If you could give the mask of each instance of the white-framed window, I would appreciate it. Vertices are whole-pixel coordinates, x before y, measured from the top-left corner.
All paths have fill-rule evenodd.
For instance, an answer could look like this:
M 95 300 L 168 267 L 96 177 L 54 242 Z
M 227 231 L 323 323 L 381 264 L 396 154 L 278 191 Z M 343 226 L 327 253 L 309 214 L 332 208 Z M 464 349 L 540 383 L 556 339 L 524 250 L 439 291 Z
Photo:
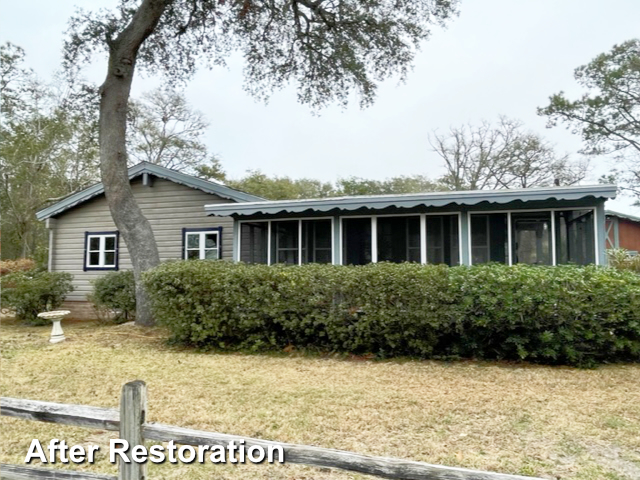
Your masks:
M 118 270 L 118 254 L 119 232 L 115 231 L 109 232 L 85 232 L 85 257 L 84 270 Z
M 221 258 L 221 227 L 206 229 L 183 229 L 183 241 L 184 245 L 183 252 L 183 258 L 188 260 L 191 259 L 207 259 L 216 260 Z

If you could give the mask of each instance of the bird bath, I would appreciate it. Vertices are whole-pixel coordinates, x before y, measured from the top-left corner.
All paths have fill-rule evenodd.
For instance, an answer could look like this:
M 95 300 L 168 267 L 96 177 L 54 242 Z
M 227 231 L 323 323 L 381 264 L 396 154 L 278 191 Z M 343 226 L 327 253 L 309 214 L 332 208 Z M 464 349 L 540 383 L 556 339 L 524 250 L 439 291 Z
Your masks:
M 64 333 L 61 326 L 61 321 L 64 317 L 70 313 L 70 311 L 64 310 L 58 310 L 60 311 L 55 311 L 39 313 L 38 317 L 46 319 L 51 320 L 53 324 L 51 335 L 49 342 L 52 343 L 58 343 L 64 341 L 65 339 Z

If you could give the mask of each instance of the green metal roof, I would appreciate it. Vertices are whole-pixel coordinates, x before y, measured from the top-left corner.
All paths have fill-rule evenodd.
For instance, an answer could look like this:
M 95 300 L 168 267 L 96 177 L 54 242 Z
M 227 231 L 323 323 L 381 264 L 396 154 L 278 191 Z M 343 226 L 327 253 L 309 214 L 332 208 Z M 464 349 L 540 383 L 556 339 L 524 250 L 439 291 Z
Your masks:
M 611 216 L 620 218 L 635 222 L 639 222 L 640 224 L 640 217 L 631 215 L 629 214 L 622 213 L 609 210 L 606 210 L 605 214 L 607 215 L 605 216 Z
M 205 205 L 205 211 L 208 215 L 227 216 L 273 215 L 309 212 L 352 211 L 364 208 L 374 210 L 381 210 L 387 208 L 443 207 L 451 205 L 462 206 L 470 206 L 485 202 L 496 204 L 506 204 L 517 201 L 523 202 L 552 200 L 565 201 L 585 199 L 589 197 L 601 199 L 615 198 L 617 187 L 613 185 L 592 185 L 588 186 L 556 187 L 521 189 L 433 192 L 416 194 L 357 196 L 314 199 L 250 202 L 239 204 L 223 204 Z
M 164 167 L 146 162 L 142 162 L 129 168 L 128 173 L 130 180 L 146 173 L 164 179 L 225 198 L 237 202 L 248 202 L 265 201 L 262 197 L 249 194 L 228 187 L 221 183 L 208 181 Z M 52 205 L 37 212 L 36 216 L 39 221 L 55 216 L 92 198 L 104 193 L 103 183 L 98 183 L 83 190 L 70 195 L 64 199 Z

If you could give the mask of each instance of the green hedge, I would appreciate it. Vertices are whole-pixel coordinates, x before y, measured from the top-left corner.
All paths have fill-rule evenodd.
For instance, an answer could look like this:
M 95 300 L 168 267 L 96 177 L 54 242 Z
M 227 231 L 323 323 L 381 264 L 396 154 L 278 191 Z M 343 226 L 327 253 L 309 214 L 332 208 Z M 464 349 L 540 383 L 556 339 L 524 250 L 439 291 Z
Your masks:
M 457 357 L 524 360 L 557 364 L 590 365 L 610 361 L 636 361 L 640 359 L 640 276 L 607 268 L 566 266 L 548 267 L 489 265 L 469 267 L 455 267 L 382 263 L 360 266 L 309 265 L 297 267 L 249 265 L 206 261 L 185 261 L 164 264 L 144 274 L 144 283 L 152 298 L 156 318 L 170 329 L 175 340 L 196 346 L 229 349 L 278 349 L 289 346 L 359 354 L 372 353 L 380 357 L 407 356 L 426 358 Z
M 69 273 L 63 272 L 51 272 L 36 269 L 25 272 L 17 271 L 0 277 L 0 287 L 2 291 L 2 307 L 14 310 L 17 318 L 34 325 L 41 325 L 50 324 L 50 320 L 44 320 L 38 317 L 38 313 L 55 310 L 61 306 L 67 294 L 74 290 L 72 283 L 73 276 Z
M 110 272 L 92 281 L 93 289 L 92 293 L 89 297 L 89 301 L 93 303 L 98 313 L 106 317 L 113 316 L 112 320 L 117 323 L 125 322 L 134 318 L 136 309 L 135 282 L 133 271 L 129 270 L 122 271 Z

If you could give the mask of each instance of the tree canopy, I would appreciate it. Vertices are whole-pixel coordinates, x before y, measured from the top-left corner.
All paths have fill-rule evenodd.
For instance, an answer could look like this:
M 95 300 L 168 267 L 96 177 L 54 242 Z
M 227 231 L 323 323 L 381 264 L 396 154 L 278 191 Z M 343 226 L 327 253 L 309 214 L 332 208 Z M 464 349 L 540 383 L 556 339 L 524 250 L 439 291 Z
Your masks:
M 131 33 L 135 25 L 145 25 L 144 37 L 129 64 L 152 74 L 161 73 L 174 82 L 183 82 L 195 72 L 199 64 L 222 65 L 233 51 L 240 52 L 245 61 L 246 91 L 260 98 L 266 98 L 273 90 L 291 83 L 297 84 L 299 102 L 317 107 L 336 102 L 346 104 L 351 93 L 359 94 L 362 104 L 370 104 L 374 99 L 377 83 L 394 74 L 406 75 L 420 43 L 428 38 L 434 25 L 442 25 L 457 13 L 458 0 L 313 0 L 233 0 L 227 1 L 193 0 L 120 0 L 119 8 L 109 11 L 80 11 L 71 19 L 65 49 L 65 63 L 70 71 L 89 61 L 95 52 L 111 53 L 120 46 L 124 33 Z
M 537 111 L 549 118 L 549 126 L 554 126 L 562 122 L 575 133 L 581 135 L 584 145 L 583 152 L 590 155 L 609 155 L 616 159 L 618 179 L 624 182 L 626 188 L 640 199 L 640 39 L 633 39 L 613 47 L 609 52 L 600 54 L 589 63 L 575 69 L 574 78 L 585 91 L 582 96 L 574 100 L 567 98 L 563 92 L 551 96 L 549 104 Z

